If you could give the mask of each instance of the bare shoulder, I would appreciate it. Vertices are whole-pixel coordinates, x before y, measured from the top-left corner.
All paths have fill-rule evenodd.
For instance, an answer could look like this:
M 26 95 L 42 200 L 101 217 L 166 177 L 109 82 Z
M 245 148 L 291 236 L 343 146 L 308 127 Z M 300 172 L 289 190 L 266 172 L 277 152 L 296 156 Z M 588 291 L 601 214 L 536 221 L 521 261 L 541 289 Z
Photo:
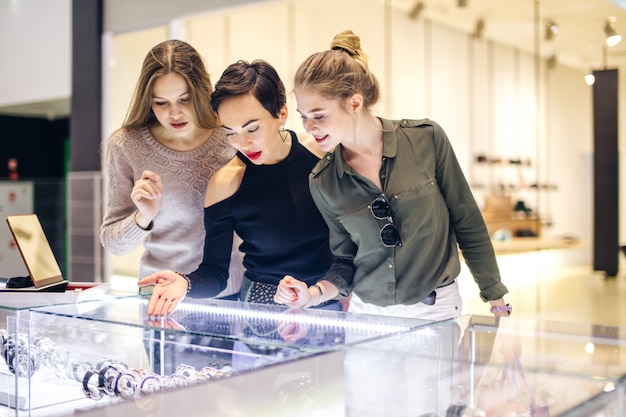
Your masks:
M 209 207 L 230 197 L 236 193 L 240 186 L 246 167 L 244 163 L 238 158 L 236 157 L 232 159 L 212 176 L 208 182 L 205 197 L 205 207 Z
M 315 141 L 314 137 L 310 134 L 301 132 L 297 132 L 296 134 L 299 142 L 311 152 L 319 158 L 321 159 L 325 154 L 325 152 L 321 150 Z

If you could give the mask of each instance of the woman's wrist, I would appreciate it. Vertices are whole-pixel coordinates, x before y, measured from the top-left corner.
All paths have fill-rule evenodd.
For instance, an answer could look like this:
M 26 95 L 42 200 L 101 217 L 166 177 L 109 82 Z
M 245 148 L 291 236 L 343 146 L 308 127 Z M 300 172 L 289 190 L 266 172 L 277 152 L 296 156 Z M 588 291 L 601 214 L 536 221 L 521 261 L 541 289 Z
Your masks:
M 142 218 L 141 213 L 140 211 L 137 211 L 134 216 L 134 220 L 136 225 L 140 228 L 145 231 L 150 231 L 153 227 L 153 222 L 154 221 L 150 220 L 147 225 L 145 225 L 146 223 L 144 219 Z
M 187 283 L 187 289 L 185 295 L 188 295 L 191 290 L 192 286 L 190 278 L 185 274 L 179 272 L 175 272 L 179 275 L 185 279 Z
M 508 316 L 510 316 L 512 312 L 512 308 L 509 303 L 505 305 L 495 305 L 490 308 L 490 312 L 494 314 L 505 314 Z
M 316 306 L 322 303 L 323 301 L 324 294 L 323 293 L 322 287 L 318 284 L 317 283 L 308 287 L 310 298 L 308 303 L 305 307 L 311 307 Z
M 317 301 L 315 305 L 318 305 L 322 303 L 323 301 L 323 296 L 324 296 L 322 288 L 319 284 L 315 283 L 317 284 L 313 284 L 313 287 L 315 287 L 318 293 L 318 296 Z

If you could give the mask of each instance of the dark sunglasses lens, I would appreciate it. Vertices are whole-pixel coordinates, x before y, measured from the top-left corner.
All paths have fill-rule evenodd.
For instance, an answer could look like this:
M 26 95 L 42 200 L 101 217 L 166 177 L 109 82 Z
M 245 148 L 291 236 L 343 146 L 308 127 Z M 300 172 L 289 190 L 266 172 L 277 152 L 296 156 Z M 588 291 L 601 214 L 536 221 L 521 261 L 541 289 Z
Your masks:
M 380 219 L 385 219 L 390 217 L 390 209 L 389 205 L 387 201 L 383 199 L 377 199 L 372 202 L 371 207 L 371 211 L 375 218 Z
M 380 232 L 380 237 L 382 242 L 385 246 L 392 247 L 398 245 L 400 241 L 399 231 L 393 224 L 389 223 L 382 228 Z

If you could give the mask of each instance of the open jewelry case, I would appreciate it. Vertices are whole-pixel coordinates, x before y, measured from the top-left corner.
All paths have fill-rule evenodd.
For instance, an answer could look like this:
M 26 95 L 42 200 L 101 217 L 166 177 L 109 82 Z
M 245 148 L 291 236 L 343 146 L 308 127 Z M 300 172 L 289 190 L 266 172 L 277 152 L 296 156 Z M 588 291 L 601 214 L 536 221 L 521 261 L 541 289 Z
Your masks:
M 508 318 L 464 316 L 454 320 L 434 322 L 316 310 L 286 309 L 282 307 L 215 300 L 185 300 L 171 317 L 155 319 L 146 315 L 147 299 L 141 296 L 35 308 L 10 316 L 8 330 L 0 334 L 3 343 L 0 376 L 6 381 L 0 396 L 8 415 L 51 416 L 249 416 L 379 416 L 393 417 L 548 416 L 623 417 L 626 364 L 626 329 L 603 326 L 585 326 Z

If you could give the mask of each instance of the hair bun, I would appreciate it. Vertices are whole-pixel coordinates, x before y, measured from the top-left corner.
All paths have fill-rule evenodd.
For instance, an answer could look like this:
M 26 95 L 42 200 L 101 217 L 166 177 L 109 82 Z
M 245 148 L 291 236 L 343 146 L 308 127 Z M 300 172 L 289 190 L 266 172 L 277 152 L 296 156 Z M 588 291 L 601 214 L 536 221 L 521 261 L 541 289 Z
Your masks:
M 345 52 L 350 56 L 353 57 L 362 55 L 361 50 L 360 42 L 360 38 L 356 35 L 350 30 L 346 30 L 336 35 L 331 43 L 330 48 L 333 50 L 337 50 Z

